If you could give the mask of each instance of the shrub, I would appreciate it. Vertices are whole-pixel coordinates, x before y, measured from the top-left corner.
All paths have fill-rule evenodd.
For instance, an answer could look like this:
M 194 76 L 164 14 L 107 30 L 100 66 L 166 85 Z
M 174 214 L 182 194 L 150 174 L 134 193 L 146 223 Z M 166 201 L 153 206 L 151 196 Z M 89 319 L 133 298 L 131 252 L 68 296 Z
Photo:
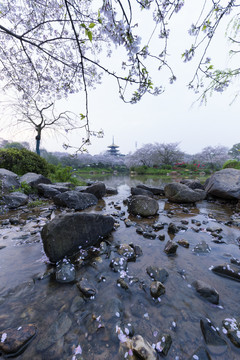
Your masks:
M 49 164 L 50 173 L 49 178 L 53 183 L 58 182 L 70 182 L 75 185 L 85 185 L 85 182 L 82 182 L 75 177 L 74 176 L 72 167 L 68 166 L 64 167 L 61 165 L 55 165 Z
M 42 158 L 37 154 L 26 149 L 8 148 L 10 149 L 0 149 L 0 167 L 4 168 L 11 171 L 21 176 L 28 172 L 33 172 L 44 176 L 48 176 L 49 172 L 49 168 L 48 164 L 45 159 Z
M 223 168 L 223 169 L 227 168 L 231 168 L 240 169 L 240 161 L 234 160 L 228 160 L 224 163 Z
M 37 191 L 35 190 L 37 189 L 34 189 L 28 184 L 25 181 L 21 182 L 21 183 L 19 188 L 15 188 L 14 185 L 11 190 L 10 191 L 10 192 L 14 192 L 16 191 L 21 192 L 27 195 L 29 195 Z

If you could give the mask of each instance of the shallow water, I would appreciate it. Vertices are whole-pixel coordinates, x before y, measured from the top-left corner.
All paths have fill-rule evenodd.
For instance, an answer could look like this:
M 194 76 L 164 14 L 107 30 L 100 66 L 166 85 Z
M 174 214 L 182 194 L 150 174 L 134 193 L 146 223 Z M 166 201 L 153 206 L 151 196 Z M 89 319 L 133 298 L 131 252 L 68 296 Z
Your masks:
M 125 357 L 119 352 L 120 342 L 115 327 L 134 327 L 134 334 L 140 334 L 151 344 L 157 343 L 158 337 L 167 332 L 172 336 L 172 345 L 166 359 L 189 359 L 200 345 L 206 348 L 200 327 L 200 319 L 209 318 L 219 329 L 221 336 L 227 343 L 227 348 L 221 355 L 214 349 L 208 349 L 212 359 L 221 360 L 229 359 L 236 360 L 240 358 L 240 350 L 232 344 L 222 331 L 222 320 L 226 318 L 240 318 L 239 295 L 240 283 L 214 274 L 209 268 L 229 261 L 232 256 L 240 258 L 239 247 L 236 241 L 240 229 L 223 225 L 234 213 L 234 207 L 204 201 L 189 209 L 189 213 L 185 213 L 180 205 L 168 203 L 165 198 L 159 199 L 159 215 L 150 219 L 143 219 L 130 216 L 122 202 L 130 193 L 130 187 L 140 182 L 115 178 L 115 184 L 111 181 L 105 183 L 118 186 L 119 195 L 105 197 L 97 206 L 86 211 L 113 214 L 120 226 L 112 234 L 108 240 L 109 253 L 93 258 L 78 261 L 77 270 L 77 279 L 87 278 L 98 292 L 93 299 L 83 299 L 74 313 L 73 304 L 82 295 L 75 284 L 60 284 L 55 281 L 55 275 L 51 274 L 41 280 L 36 274 L 42 274 L 54 268 L 44 255 L 38 233 L 29 236 L 31 230 L 41 228 L 44 218 L 39 222 L 30 219 L 25 226 L 3 226 L 0 230 L 0 246 L 7 246 L 0 251 L 0 331 L 10 327 L 16 327 L 31 323 L 37 326 L 37 335 L 22 354 L 18 355 L 16 359 L 31 359 L 42 360 L 59 359 L 68 360 L 83 359 L 87 360 L 120 359 Z M 128 269 L 124 279 L 130 288 L 126 290 L 117 285 L 119 274 L 112 271 L 109 266 L 111 259 L 117 256 L 115 245 L 122 243 L 132 243 L 141 247 L 143 254 L 134 262 L 128 262 Z M 149 289 L 152 280 L 146 272 L 148 265 L 164 268 L 170 273 L 165 283 L 166 293 L 156 300 L 151 297 Z M 182 219 L 189 221 L 188 230 L 179 232 L 170 238 L 176 241 L 184 238 L 191 246 L 187 249 L 179 246 L 176 256 L 167 256 L 163 250 L 169 237 L 167 226 L 171 221 L 180 226 Z M 136 233 L 136 226 L 127 228 L 123 222 L 126 217 L 139 224 L 151 225 L 157 222 L 167 223 L 163 229 L 155 234 L 165 234 L 164 242 L 158 239 L 150 240 Z M 201 279 L 216 288 L 220 295 L 220 301 L 218 307 L 199 297 L 191 285 L 193 281 Z M 70 320 L 71 325 L 48 346 L 43 345 L 50 336 L 49 329 L 57 323 L 62 313 Z M 213 243 L 214 237 L 205 229 L 213 224 L 222 227 L 223 244 Z M 212 250 L 205 254 L 197 255 L 192 251 L 195 245 L 204 240 Z M 194 232 L 195 225 L 191 220 L 200 220 L 200 232 Z M 114 205 L 119 205 L 122 210 L 116 210 Z M 121 211 L 126 213 L 117 216 Z M 42 209 L 43 214 L 47 209 Z

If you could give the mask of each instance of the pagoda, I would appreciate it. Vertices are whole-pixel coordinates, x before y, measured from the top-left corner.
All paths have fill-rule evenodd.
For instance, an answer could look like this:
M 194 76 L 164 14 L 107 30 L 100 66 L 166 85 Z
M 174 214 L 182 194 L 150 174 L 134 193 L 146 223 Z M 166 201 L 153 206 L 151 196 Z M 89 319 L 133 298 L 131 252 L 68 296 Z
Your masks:
M 114 144 L 114 136 L 113 139 L 112 145 L 108 146 L 109 150 L 106 151 L 111 155 L 116 156 L 120 155 L 119 152 L 118 148 L 120 147 Z

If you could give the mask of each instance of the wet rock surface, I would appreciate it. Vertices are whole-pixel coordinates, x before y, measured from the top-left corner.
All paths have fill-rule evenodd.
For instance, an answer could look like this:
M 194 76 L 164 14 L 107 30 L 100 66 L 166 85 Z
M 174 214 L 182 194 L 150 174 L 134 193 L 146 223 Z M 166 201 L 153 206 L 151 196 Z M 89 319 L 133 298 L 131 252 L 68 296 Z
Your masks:
M 17 355 L 17 353 L 18 353 L 25 348 L 31 339 L 35 336 L 36 332 L 36 327 L 32 324 L 28 324 L 30 325 L 24 325 L 17 328 L 12 328 L 6 329 L 0 332 L 0 350 L 4 355 L 11 356 Z
M 240 197 L 240 170 L 228 168 L 229 169 L 225 169 L 215 172 L 208 180 L 205 187 L 205 190 L 207 193 L 223 199 L 239 199 Z
M 58 206 L 66 207 L 77 210 L 83 210 L 87 208 L 97 204 L 98 201 L 94 194 L 81 193 L 74 190 L 70 190 L 62 193 L 59 193 L 53 197 L 53 199 L 54 203 Z
M 9 209 L 14 209 L 27 204 L 28 202 L 28 196 L 20 192 L 12 192 L 11 194 L 3 196 L 3 200 L 6 205 Z
M 106 187 L 104 183 L 100 182 L 99 182 L 87 187 L 84 191 L 84 192 L 93 194 L 97 199 L 99 199 L 103 198 L 106 194 Z
M 157 214 L 159 207 L 158 203 L 156 200 L 146 196 L 142 195 L 137 195 L 132 197 L 129 201 L 128 206 L 128 212 L 134 215 L 139 215 L 145 217 L 153 216 Z
M 33 173 L 29 172 L 20 177 L 20 183 L 24 183 L 23 182 L 27 184 L 33 188 L 35 188 L 37 189 L 38 184 L 42 183 L 47 184 L 51 184 L 51 181 L 47 178 L 40 174 Z
M 206 194 L 204 190 L 198 189 L 192 190 L 191 188 L 184 184 L 176 183 L 170 183 L 165 186 L 164 191 L 166 196 L 170 201 L 178 203 L 194 203 L 201 200 L 205 199 L 206 195 Z
M 41 234 L 43 242 L 44 250 L 46 254 L 52 262 L 56 262 L 60 260 L 65 256 L 70 256 L 81 249 L 96 244 L 100 238 L 108 235 L 113 229 L 114 222 L 113 217 L 94 214 L 80 213 L 75 213 L 57 217 L 43 227 Z
M 11 171 L 1 168 L 0 169 L 0 174 L 1 188 L 3 192 L 8 191 L 13 189 L 17 189 L 20 187 L 20 183 L 18 175 Z

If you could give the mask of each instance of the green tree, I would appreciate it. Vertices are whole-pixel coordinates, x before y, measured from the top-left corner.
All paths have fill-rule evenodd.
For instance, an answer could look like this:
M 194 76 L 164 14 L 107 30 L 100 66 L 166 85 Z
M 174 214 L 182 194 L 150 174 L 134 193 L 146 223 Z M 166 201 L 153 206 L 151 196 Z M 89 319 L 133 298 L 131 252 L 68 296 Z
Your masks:
M 236 160 L 240 160 L 240 143 L 238 143 L 234 145 L 233 146 L 229 151 L 228 153 L 231 157 L 231 158 Z

